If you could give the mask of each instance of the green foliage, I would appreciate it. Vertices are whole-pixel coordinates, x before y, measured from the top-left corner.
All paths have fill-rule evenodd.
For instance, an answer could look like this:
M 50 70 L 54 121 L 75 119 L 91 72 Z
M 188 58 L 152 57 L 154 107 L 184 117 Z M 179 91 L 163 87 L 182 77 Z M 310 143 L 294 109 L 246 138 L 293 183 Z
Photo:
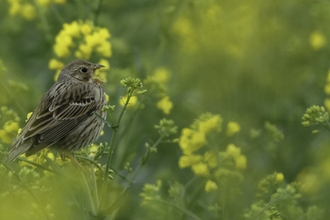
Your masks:
M 329 219 L 330 192 L 328 188 L 330 181 L 329 118 L 330 102 L 329 43 L 330 5 L 327 0 L 308 1 L 208 0 L 143 0 L 114 1 L 108 0 L 3 0 L 0 9 L 0 158 L 4 157 L 25 121 L 26 115 L 34 109 L 47 89 L 51 86 L 64 65 L 79 57 L 106 66 L 96 72 L 95 79 L 104 85 L 109 103 L 102 109 L 108 114 L 105 128 L 98 142 L 75 153 L 76 163 L 50 148 L 27 158 L 23 155 L 10 166 L 0 165 L 0 219 L 181 219 L 219 219 L 224 220 L 249 219 L 258 220 L 293 219 L 304 220 Z

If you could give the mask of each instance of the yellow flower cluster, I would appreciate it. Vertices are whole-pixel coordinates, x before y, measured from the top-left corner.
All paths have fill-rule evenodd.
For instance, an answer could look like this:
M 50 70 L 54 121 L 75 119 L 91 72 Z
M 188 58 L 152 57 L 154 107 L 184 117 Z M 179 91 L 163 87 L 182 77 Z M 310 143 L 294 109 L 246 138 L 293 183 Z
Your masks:
M 231 121 L 227 124 L 227 128 L 226 135 L 228 136 L 232 136 L 238 132 L 239 132 L 241 128 L 240 129 L 240 125 L 236 122 Z
M 87 22 L 80 22 L 75 21 L 63 24 L 63 28 L 58 34 L 55 39 L 55 44 L 53 48 L 55 53 L 58 58 L 63 59 L 69 57 L 73 54 L 77 58 L 89 60 L 93 53 L 94 54 L 101 58 L 98 63 L 105 66 L 96 72 L 94 77 L 98 79 L 102 82 L 107 82 L 106 73 L 110 68 L 109 62 L 104 58 L 108 58 L 112 56 L 111 44 L 109 40 L 111 36 L 107 28 L 94 27 L 91 23 Z M 55 70 L 56 70 L 55 81 L 57 78 L 59 73 L 64 66 L 64 62 L 57 59 L 51 59 L 49 63 L 49 68 Z
M 192 171 L 197 175 L 206 176 L 210 174 L 209 168 L 213 168 L 217 166 L 217 159 L 216 154 L 212 151 L 208 151 L 202 155 L 194 153 L 207 144 L 206 136 L 213 131 L 217 132 L 220 131 L 220 127 L 222 122 L 222 119 L 220 115 L 214 115 L 208 114 L 205 118 L 201 118 L 195 122 L 193 128 L 184 128 L 179 141 L 179 145 L 184 155 L 181 156 L 179 160 L 179 167 L 182 168 L 191 167 Z
M 2 130 L 1 128 L 0 131 L 0 137 L 3 142 L 8 144 L 12 143 L 13 139 L 16 135 L 17 131 L 19 128 L 18 122 L 14 121 L 7 121 L 3 126 Z
M 226 152 L 228 155 L 229 156 L 234 159 L 237 170 L 238 169 L 242 170 L 246 168 L 247 160 L 245 156 L 246 155 L 241 154 L 241 149 L 233 144 L 229 144 L 227 147 Z
M 0 109 L 0 116 L 2 127 L 0 130 L 0 138 L 2 142 L 9 144 L 11 144 L 13 140 L 16 136 L 17 132 L 19 128 L 19 124 L 18 123 L 20 119 L 19 118 L 17 115 L 17 113 L 10 109 L 6 106 L 2 106 Z
M 246 168 L 247 160 L 245 156 L 241 153 L 241 149 L 233 144 L 229 144 L 225 152 L 220 152 L 216 150 L 219 146 L 213 147 L 214 141 L 212 137 L 217 136 L 221 131 L 221 127 L 223 119 L 220 115 L 215 115 L 208 113 L 202 115 L 192 124 L 190 128 L 183 128 L 181 134 L 179 141 L 179 145 L 183 153 L 178 162 L 178 164 L 181 169 L 190 167 L 194 174 L 200 176 L 204 176 L 209 178 L 205 185 L 205 191 L 208 192 L 218 189 L 218 184 L 214 181 L 218 179 L 216 173 L 220 169 L 227 170 L 220 167 L 224 166 L 229 166 L 230 169 L 236 167 L 236 170 L 229 170 L 225 172 L 237 172 Z M 227 125 L 226 135 L 231 136 L 240 131 L 239 123 L 230 121 Z M 229 163 L 224 163 L 224 161 L 228 161 Z M 210 142 L 210 146 L 208 146 L 208 142 Z M 206 150 L 205 148 L 212 148 Z M 205 152 L 202 154 L 198 152 Z
M 25 156 L 25 154 L 23 154 L 19 157 L 24 158 L 29 161 L 38 164 L 43 164 L 47 162 L 46 157 L 47 157 L 61 166 L 64 164 L 68 163 L 72 160 L 65 158 L 64 160 L 59 156 L 56 157 L 53 152 L 52 152 L 47 148 L 46 148 L 42 150 L 37 154 L 34 154 L 28 157 Z M 29 167 L 35 168 L 36 166 L 28 162 L 22 161 L 20 161 L 19 164 L 21 166 L 31 166 Z M 44 174 L 48 176 L 53 175 L 53 173 L 51 173 L 48 171 L 44 171 Z
M 27 1 L 23 0 L 8 0 L 9 6 L 10 6 L 9 11 L 9 15 L 11 16 L 15 16 L 19 15 L 26 19 L 27 20 L 31 20 L 35 18 L 36 16 L 36 10 L 34 6 Z
M 171 73 L 167 68 L 163 67 L 158 67 L 153 71 L 152 75 L 148 76 L 144 83 L 149 89 L 153 95 L 154 93 L 158 100 L 159 99 L 157 103 L 156 104 L 157 108 L 161 110 L 165 114 L 170 114 L 171 111 L 173 107 L 173 104 L 170 98 L 167 94 L 166 90 L 167 90 L 166 85 L 169 81 L 171 77 Z
M 61 58 L 68 57 L 70 54 L 70 48 L 75 49 L 74 55 L 78 58 L 89 59 L 92 53 L 95 52 L 99 55 L 103 57 L 110 57 L 112 54 L 111 49 L 111 45 L 109 41 L 110 35 L 108 29 L 104 28 L 94 27 L 90 22 L 84 22 L 86 23 L 74 21 L 70 24 L 66 23 L 63 26 L 63 28 L 56 37 L 55 41 L 54 50 L 56 55 Z M 73 38 L 77 41 L 82 41 L 82 43 L 75 46 Z
M 169 114 L 173 106 L 173 104 L 170 100 L 169 96 L 165 96 L 159 101 L 158 101 L 156 105 L 157 107 L 158 108 L 162 110 L 164 114 Z
M 18 15 L 23 17 L 24 19 L 29 20 L 33 20 L 36 16 L 36 9 L 35 5 L 32 4 L 31 1 L 23 0 L 8 0 L 9 6 L 9 15 L 12 16 L 16 16 Z M 52 3 L 57 4 L 65 4 L 66 2 L 66 0 L 36 0 L 36 5 L 39 6 L 43 7 L 48 6 Z

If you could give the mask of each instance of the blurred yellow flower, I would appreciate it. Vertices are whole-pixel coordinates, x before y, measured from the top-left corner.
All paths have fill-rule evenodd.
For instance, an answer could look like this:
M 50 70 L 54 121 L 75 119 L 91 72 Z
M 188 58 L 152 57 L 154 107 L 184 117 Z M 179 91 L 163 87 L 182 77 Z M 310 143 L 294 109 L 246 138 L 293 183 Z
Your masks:
M 80 27 L 77 21 L 73 21 L 73 22 L 69 24 L 67 23 L 63 24 L 63 31 L 68 35 L 74 37 L 79 37 L 80 35 Z
M 208 192 L 214 191 L 218 189 L 218 186 L 214 181 L 208 180 L 205 185 L 205 191 Z
M 92 31 L 91 26 L 87 24 L 83 24 L 81 27 L 81 32 L 85 35 L 91 34 L 89 33 Z
M 132 107 L 136 105 L 138 101 L 137 97 L 136 96 L 132 96 L 130 99 L 128 104 L 127 107 Z M 122 106 L 124 106 L 127 100 L 127 96 L 123 96 L 119 101 L 119 104 Z
M 324 35 L 320 32 L 319 31 L 315 31 L 311 33 L 310 38 L 310 43 L 313 49 L 315 50 L 319 50 L 325 47 L 326 43 L 326 39 Z
M 35 18 L 36 16 L 36 11 L 33 5 L 29 4 L 24 4 L 26 5 L 22 5 L 21 8 L 21 13 L 23 17 L 27 20 L 31 20 Z
M 11 133 L 11 132 L 15 132 L 17 131 L 19 127 L 18 123 L 19 122 L 9 121 L 5 123 L 3 128 L 6 132 Z
M 218 163 L 217 162 L 217 158 L 215 153 L 210 151 L 207 151 L 204 155 L 203 161 L 207 163 L 210 168 L 214 168 L 216 167 Z
M 189 155 L 184 155 L 179 158 L 179 166 L 181 169 L 184 168 L 192 166 L 192 165 L 197 163 L 201 161 L 202 160 L 202 156 L 200 155 L 196 155 L 193 154 Z
M 313 168 L 306 168 L 298 175 L 297 180 L 303 184 L 301 189 L 303 193 L 312 195 L 316 195 L 320 190 L 323 182 L 319 177 L 317 174 L 317 170 L 316 170 Z
M 69 55 L 73 52 L 76 57 L 84 59 L 89 59 L 93 52 L 95 52 L 99 55 L 103 57 L 109 57 L 112 55 L 111 48 L 111 43 L 109 42 L 110 34 L 108 30 L 109 29 L 96 27 L 90 22 L 74 21 L 70 23 L 64 23 L 62 30 L 58 34 L 55 39 L 55 44 L 53 48 L 56 56 L 61 58 L 70 56 Z M 74 44 L 74 41 L 80 42 L 78 44 Z M 73 50 L 75 51 L 71 51 L 71 47 Z M 60 1 L 57 2 L 60 3 Z
M 0 136 L 1 140 L 5 143 L 9 143 L 8 144 L 12 143 L 12 141 L 13 137 L 4 130 L 2 129 L 0 129 Z
M 157 102 L 157 108 L 161 109 L 162 110 L 164 114 L 169 114 L 173 106 L 173 104 L 170 100 L 168 96 L 163 97 L 160 101 Z
M 12 121 L 8 121 L 4 124 L 3 129 L 0 129 L 0 137 L 4 143 L 8 143 L 8 144 L 12 143 L 13 138 L 15 137 L 17 132 L 19 128 L 18 122 Z
M 197 175 L 205 176 L 209 175 L 209 169 L 207 165 L 208 164 L 202 163 L 204 162 L 199 162 L 199 163 L 192 165 L 192 171 Z
M 228 155 L 234 158 L 236 158 L 240 156 L 241 154 L 241 150 L 238 146 L 237 148 L 234 144 L 229 144 L 227 147 L 226 151 Z
M 236 168 L 240 170 L 246 169 L 247 163 L 247 158 L 243 155 L 241 155 L 235 158 L 235 160 Z
M 241 127 L 240 129 L 240 125 L 236 122 L 230 121 L 227 125 L 227 129 L 226 134 L 227 136 L 231 136 L 240 131 Z
M 64 66 L 64 63 L 55 59 L 51 59 L 49 62 L 49 69 L 57 70 L 61 70 Z
M 18 14 L 20 11 L 21 7 L 20 5 L 19 0 L 10 0 L 9 2 L 10 6 L 9 13 L 10 16 L 14 16 Z
M 154 71 L 153 75 L 156 81 L 160 83 L 167 83 L 169 80 L 171 76 L 171 74 L 170 72 L 167 68 L 163 67 L 159 67 Z
M 198 130 L 206 134 L 210 132 L 215 130 L 216 131 L 220 131 L 220 126 L 222 122 L 223 119 L 222 118 L 220 115 L 213 115 L 213 116 L 205 121 L 200 121 L 198 126 Z
M 284 177 L 283 173 L 276 173 L 276 183 L 280 184 L 281 183 L 283 182 L 284 178 Z

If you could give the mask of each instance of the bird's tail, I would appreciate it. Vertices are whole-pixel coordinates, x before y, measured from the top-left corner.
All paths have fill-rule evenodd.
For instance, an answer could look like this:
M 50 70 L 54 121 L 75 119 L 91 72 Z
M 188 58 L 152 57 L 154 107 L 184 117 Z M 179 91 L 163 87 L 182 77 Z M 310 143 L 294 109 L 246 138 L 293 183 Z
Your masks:
M 7 156 L 4 157 L 3 162 L 3 163 L 8 165 L 14 161 L 18 156 L 24 153 L 30 148 L 31 144 L 31 143 L 26 142 L 20 143 L 18 140 L 11 148 Z

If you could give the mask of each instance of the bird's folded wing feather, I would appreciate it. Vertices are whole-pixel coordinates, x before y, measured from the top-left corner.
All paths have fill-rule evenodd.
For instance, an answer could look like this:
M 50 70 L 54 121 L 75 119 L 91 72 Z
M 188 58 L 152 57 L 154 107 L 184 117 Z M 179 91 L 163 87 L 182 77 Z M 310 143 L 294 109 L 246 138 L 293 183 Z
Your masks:
M 71 85 L 70 93 L 68 93 L 64 86 L 58 85 L 54 85 L 56 94 L 48 92 L 44 97 L 39 106 L 33 114 L 27 124 L 22 138 L 27 139 L 39 135 L 38 141 L 41 145 L 43 141 L 47 145 L 51 145 L 65 136 L 81 122 L 84 120 L 95 110 L 96 106 L 92 88 L 88 89 L 88 85 L 80 84 L 78 85 Z

